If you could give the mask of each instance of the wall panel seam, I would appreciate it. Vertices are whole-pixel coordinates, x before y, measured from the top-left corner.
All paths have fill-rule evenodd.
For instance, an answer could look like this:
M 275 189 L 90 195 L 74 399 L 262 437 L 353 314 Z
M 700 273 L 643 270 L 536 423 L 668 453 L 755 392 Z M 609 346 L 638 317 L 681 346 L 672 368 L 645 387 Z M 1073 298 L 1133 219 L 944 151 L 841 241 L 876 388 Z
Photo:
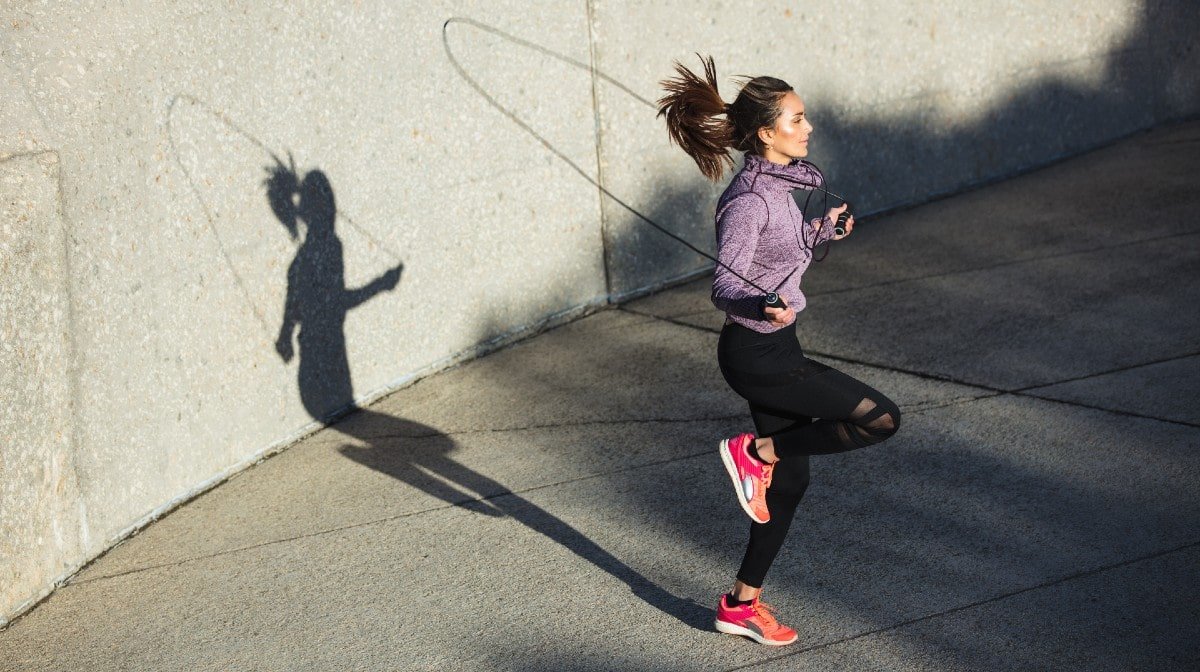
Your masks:
M 597 55 L 595 37 L 593 0 L 585 0 L 588 41 L 589 61 L 589 72 L 591 83 L 594 129 L 594 138 L 596 165 L 596 179 L 598 206 L 600 217 L 599 227 L 604 277 L 605 297 L 607 302 L 613 303 L 608 238 L 602 151 L 603 141 L 597 77 Z

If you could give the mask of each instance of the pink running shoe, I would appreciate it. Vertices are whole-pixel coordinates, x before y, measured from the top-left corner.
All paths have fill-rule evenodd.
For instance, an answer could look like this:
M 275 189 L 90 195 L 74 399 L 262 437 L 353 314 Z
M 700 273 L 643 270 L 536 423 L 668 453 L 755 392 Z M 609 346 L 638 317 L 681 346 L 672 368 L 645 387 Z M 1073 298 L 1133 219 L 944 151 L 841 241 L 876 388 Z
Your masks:
M 773 471 L 773 465 L 762 462 L 752 456 L 749 451 L 749 447 L 755 439 L 754 434 L 744 433 L 721 442 L 719 448 L 720 455 L 737 493 L 739 503 L 753 521 L 760 523 L 769 522 L 770 516 L 765 500 L 766 492 L 770 485 Z
M 714 625 L 719 632 L 748 637 L 762 644 L 773 646 L 781 646 L 794 643 L 798 637 L 795 630 L 779 623 L 770 607 L 757 598 L 748 605 L 732 607 L 728 604 L 728 595 L 723 595 L 718 606 L 716 619 Z

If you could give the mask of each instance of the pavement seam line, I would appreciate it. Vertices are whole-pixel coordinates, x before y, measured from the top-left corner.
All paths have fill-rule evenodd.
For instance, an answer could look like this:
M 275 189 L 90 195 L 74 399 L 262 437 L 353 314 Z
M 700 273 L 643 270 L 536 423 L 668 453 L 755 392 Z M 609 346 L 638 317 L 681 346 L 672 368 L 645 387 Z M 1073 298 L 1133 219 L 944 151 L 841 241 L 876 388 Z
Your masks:
M 518 495 L 552 487 L 674 462 L 690 460 L 707 455 L 709 451 L 705 451 L 642 464 L 613 471 L 601 472 L 514 491 L 510 490 L 483 497 L 467 499 L 439 506 L 290 537 L 225 550 L 214 553 L 186 558 L 173 562 L 134 568 L 126 571 L 65 583 L 62 588 L 69 588 L 120 577 L 144 571 L 167 568 L 230 554 L 313 537 L 450 509 L 478 502 L 486 501 L 510 495 Z M 579 424 L 636 424 L 660 422 L 722 422 L 743 417 L 743 414 L 728 416 L 666 420 L 599 421 Z M 450 434 L 429 434 L 414 436 L 375 436 L 369 438 L 433 438 Z M 946 405 L 972 402 L 989 396 L 954 401 Z M 908 412 L 919 413 L 943 407 L 935 406 L 928 408 L 915 408 Z M 545 425 L 549 428 L 575 425 Z M 492 431 L 503 432 L 512 430 L 479 430 L 485 432 Z M 529 429 L 542 427 L 534 426 Z
M 809 350 L 805 350 L 806 354 L 842 362 L 864 366 L 871 368 L 899 373 L 925 379 L 948 383 L 995 393 L 1009 393 L 1010 390 L 960 380 L 943 375 L 922 372 L 853 359 L 824 352 Z M 671 318 L 644 313 L 621 305 L 618 309 L 637 315 L 650 317 L 683 327 L 715 334 L 719 334 L 720 330 L 712 329 L 675 320 Z
M 1035 394 L 1005 391 L 953 400 L 942 403 L 938 403 L 927 406 L 906 408 L 902 404 L 900 408 L 907 414 L 921 414 L 931 411 L 1004 396 L 1009 396 L 1056 403 L 1084 409 L 1093 410 L 1129 417 L 1194 428 L 1200 428 L 1200 424 L 1191 422 L 1142 414 L 1136 412 L 1088 404 L 1084 403 L 1041 396 Z
M 816 291 L 804 292 L 807 297 L 820 297 L 905 283 L 952 276 L 1022 264 L 1093 253 L 1194 235 L 1200 235 L 1200 231 L 1186 231 L 1141 239 L 1124 243 L 1096 247 L 999 262 L 982 266 L 889 280 L 858 286 Z M 707 313 L 713 309 L 705 309 L 676 314 L 669 317 L 676 318 L 690 317 Z
M 1183 354 L 1116 368 L 1109 370 L 1098 372 L 1052 382 L 1024 387 L 1013 390 L 1016 394 L 1030 391 L 1089 379 L 1133 370 L 1149 366 L 1200 356 L 1200 351 Z
M 712 451 L 697 452 L 609 471 L 598 472 L 517 490 L 510 490 L 396 515 L 332 528 L 281 539 L 277 539 L 165 563 L 135 568 L 112 574 L 70 582 L 62 586 L 60 590 L 121 577 L 146 571 L 175 567 L 198 561 L 324 535 L 418 516 L 458 508 L 474 503 L 489 501 L 509 496 L 517 496 L 549 488 L 591 480 L 611 475 L 657 466 L 690 460 L 710 455 Z
M 915 406 L 906 408 L 904 405 L 899 405 L 902 412 L 907 415 L 912 415 L 921 414 L 940 409 L 972 403 L 978 401 L 990 399 L 998 397 L 1006 396 L 1006 393 L 989 393 L 976 396 L 960 398 L 939 402 L 934 402 L 924 406 Z
M 387 439 L 421 439 L 459 436 L 473 434 L 502 433 L 552 429 L 625 424 L 653 424 L 657 423 L 670 424 L 725 421 L 744 417 L 744 412 L 735 415 L 668 418 L 647 418 L 605 419 L 576 422 L 539 424 L 507 428 L 478 428 L 420 434 L 383 434 L 360 437 L 354 437 L 362 440 Z M 338 440 L 318 441 L 318 445 L 325 443 L 334 443 Z
M 807 297 L 821 297 L 861 290 L 890 286 L 910 282 L 917 282 L 930 279 L 949 277 L 1028 263 L 1057 259 L 1100 252 L 1195 235 L 1200 235 L 1200 231 L 1186 231 L 1141 239 L 1124 243 L 1101 246 L 1074 251 L 1054 253 L 1041 256 L 1005 261 L 972 268 L 941 272 L 907 278 L 900 278 L 860 286 L 805 293 Z
M 1121 409 L 1117 409 L 1075 401 L 1052 398 L 1029 393 L 1011 393 L 1015 396 L 1033 399 L 1104 412 L 1112 414 L 1149 420 L 1192 428 L 1200 428 L 1200 423 L 1154 416 Z
M 575 423 L 543 424 L 509 428 L 457 430 L 453 431 L 411 435 L 403 434 L 385 434 L 351 437 L 364 441 L 383 439 L 424 439 L 460 436 L 474 434 L 503 433 L 579 427 L 630 424 L 672 424 L 722 422 L 744 418 L 745 412 L 731 415 L 675 418 L 635 418 L 587 421 Z M 933 402 L 926 406 L 898 404 L 902 411 L 909 414 L 916 414 L 1011 394 L 1010 392 L 999 391 L 973 396 Z M 314 445 L 324 445 L 342 442 L 341 438 L 314 441 Z M 1055 399 L 1045 399 L 1049 401 L 1060 401 Z
M 928 373 L 860 360 L 809 349 L 808 354 L 827 359 L 911 376 L 923 379 L 949 383 L 965 387 L 988 391 L 994 394 L 979 396 L 971 401 L 1007 395 L 1056 403 L 1129 417 L 1133 417 L 1189 427 L 1200 427 L 1200 424 L 1148 415 L 1126 410 L 1115 409 L 1068 400 L 1058 399 L 1032 394 L 1027 391 L 1082 379 L 1096 375 L 1105 375 L 1188 357 L 1195 356 L 1200 353 L 1193 353 L 1170 358 L 1157 360 L 1140 365 L 1134 365 L 1111 371 L 1107 371 L 1082 377 L 1012 389 L 999 388 L 983 384 L 965 381 L 938 374 Z M 720 333 L 715 330 L 674 320 L 666 317 L 653 316 L 660 320 L 680 326 L 711 333 Z M 648 315 L 620 305 L 619 309 L 639 315 Z
M 850 642 L 863 638 L 903 628 L 908 626 L 998 602 L 1027 593 L 1067 583 L 1078 579 L 1085 578 L 1145 561 L 1200 547 L 1199 540 L 1133 558 L 1086 570 L 997 595 L 967 604 L 913 618 L 897 623 L 854 634 L 835 640 L 809 646 L 799 650 L 747 664 L 726 669 L 724 672 L 732 672 L 749 669 L 833 646 Z
M 813 354 L 824 358 L 897 373 L 984 390 L 992 392 L 969 400 L 974 401 L 1004 396 L 1010 396 L 1052 402 L 1075 407 L 1105 412 L 1113 414 L 1191 427 L 1200 427 L 1198 424 L 1143 414 L 1132 411 L 1109 408 L 1085 403 L 1042 396 L 1025 391 L 1059 384 L 1050 383 L 1033 387 L 1010 389 L 998 388 L 976 383 L 972 383 L 934 374 L 930 374 L 848 358 L 816 351 L 809 351 Z M 921 410 L 931 410 L 935 407 Z M 951 403 L 945 406 L 955 405 Z
M 1187 144 L 1200 142 L 1200 137 L 1191 137 L 1189 138 L 1167 139 L 1156 141 L 1150 141 L 1143 143 L 1148 146 L 1159 146 L 1179 144 Z

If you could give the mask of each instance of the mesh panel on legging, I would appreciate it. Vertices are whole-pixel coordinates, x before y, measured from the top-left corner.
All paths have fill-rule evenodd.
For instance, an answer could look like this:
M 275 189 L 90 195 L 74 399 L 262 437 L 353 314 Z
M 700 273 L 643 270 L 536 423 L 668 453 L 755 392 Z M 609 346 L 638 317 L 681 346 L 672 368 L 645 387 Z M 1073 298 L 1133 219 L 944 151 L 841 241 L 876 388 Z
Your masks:
M 898 430 L 900 414 L 894 402 L 869 386 L 834 369 L 827 369 L 787 386 L 737 390 L 772 403 L 768 406 L 751 401 L 750 408 L 758 437 L 773 437 L 777 458 L 771 485 L 766 494 L 766 502 L 772 518 L 765 524 L 751 524 L 750 537 L 737 578 L 749 586 L 760 587 L 782 546 L 810 479 L 809 455 L 841 452 L 877 443 L 894 434 Z M 810 413 L 821 418 L 814 421 Z
M 761 334 L 735 324 L 726 324 L 718 344 L 718 363 L 730 387 L 749 402 L 758 437 L 773 437 L 778 461 L 766 499 L 772 520 L 765 524 L 752 526 L 751 537 L 738 578 L 749 585 L 759 586 L 783 542 L 809 478 L 809 455 L 843 452 L 877 443 L 896 433 L 900 424 L 900 410 L 889 398 L 862 382 L 805 356 L 796 338 L 794 323 L 781 331 Z
M 815 422 L 786 430 L 774 436 L 776 454 L 782 461 L 794 456 L 838 453 L 875 444 L 895 434 L 900 425 L 900 411 L 893 401 L 867 385 L 834 369 L 830 369 L 808 379 L 796 387 L 794 394 L 805 398 L 804 410 L 822 418 Z M 810 410 L 818 406 L 828 409 Z M 846 414 L 847 407 L 854 409 Z

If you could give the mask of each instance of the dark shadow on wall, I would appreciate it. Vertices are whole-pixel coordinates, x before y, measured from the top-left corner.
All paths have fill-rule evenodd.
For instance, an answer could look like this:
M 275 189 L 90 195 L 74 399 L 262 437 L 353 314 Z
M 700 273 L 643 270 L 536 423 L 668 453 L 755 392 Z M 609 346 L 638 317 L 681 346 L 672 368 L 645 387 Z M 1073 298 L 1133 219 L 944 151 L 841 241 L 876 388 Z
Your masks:
M 402 262 L 363 287 L 351 289 L 346 287 L 343 247 L 335 229 L 337 211 L 331 183 L 321 170 L 311 170 L 301 179 L 293 167 L 277 164 L 268 168 L 267 194 L 272 210 L 293 240 L 300 238 L 303 227 L 302 241 L 288 269 L 285 308 L 275 348 L 285 363 L 294 357 L 293 336 L 299 346 L 298 384 L 301 400 L 309 415 L 318 421 L 356 407 L 346 347 L 344 325 L 349 312 L 384 291 L 391 291 L 396 287 L 403 269 Z
M 832 178 L 861 201 L 872 212 L 924 203 L 934 198 L 1018 174 L 1097 147 L 1162 122 L 1189 117 L 1200 112 L 1200 54 L 1194 39 L 1184 37 L 1200 31 L 1200 15 L 1193 2 L 1146 0 L 1139 13 L 1137 23 L 1120 42 L 1110 45 L 1099 81 L 1081 81 L 1060 75 L 1030 75 L 1028 84 L 1022 84 L 970 123 L 933 126 L 925 117 L 866 122 L 830 115 L 820 116 L 820 144 L 817 150 Z
M 320 170 L 309 171 L 301 180 L 294 168 L 278 164 L 269 168 L 267 195 L 274 213 L 293 239 L 305 235 L 289 268 L 287 299 L 275 349 L 286 363 L 293 358 L 292 338 L 295 331 L 299 349 L 298 383 L 301 400 L 308 413 L 317 420 L 356 411 L 336 424 L 336 429 L 365 443 L 366 447 L 344 447 L 339 450 L 347 457 L 450 504 L 491 516 L 508 516 L 567 549 L 627 585 L 634 594 L 656 608 L 696 628 L 702 628 L 710 616 L 709 610 L 660 588 L 568 524 L 490 478 L 457 462 L 449 455 L 456 447 L 452 439 L 428 426 L 356 406 L 343 328 L 348 312 L 382 292 L 392 290 L 400 278 L 402 263 L 360 289 L 346 289 L 342 245 L 335 230 L 336 208 L 331 184 Z
M 861 216 L 927 202 L 937 197 L 1018 174 L 1101 145 L 1165 120 L 1182 118 L 1200 113 L 1200 51 L 1189 36 L 1200 33 L 1200 14 L 1189 1 L 1148 0 L 1142 5 L 1137 24 L 1121 42 L 1110 46 L 1102 80 L 1084 83 L 1061 76 L 1032 77 L 975 121 L 947 128 L 942 119 L 921 113 L 904 116 L 871 112 L 867 121 L 812 110 L 818 140 L 812 157 L 824 170 L 834 191 L 848 196 Z M 634 219 L 632 212 L 645 207 L 606 190 L 597 178 L 555 147 L 521 117 L 520 110 L 509 110 L 467 72 L 455 55 L 450 35 L 466 30 L 481 31 L 594 75 L 599 90 L 616 92 L 616 101 L 655 113 L 655 103 L 634 90 L 647 90 L 645 81 L 635 88 L 564 54 L 468 18 L 453 17 L 442 27 L 445 53 L 466 83 L 494 108 L 604 194 L 606 219 L 628 220 L 619 226 L 606 220 L 606 261 L 612 295 L 621 296 L 710 265 L 688 250 Z M 674 204 L 659 221 L 703 249 L 712 246 L 711 220 L 692 203 Z M 671 74 L 669 62 L 660 67 L 663 78 Z M 452 42 L 461 50 L 467 43 L 459 39 Z M 728 100 L 734 89 L 724 88 Z

